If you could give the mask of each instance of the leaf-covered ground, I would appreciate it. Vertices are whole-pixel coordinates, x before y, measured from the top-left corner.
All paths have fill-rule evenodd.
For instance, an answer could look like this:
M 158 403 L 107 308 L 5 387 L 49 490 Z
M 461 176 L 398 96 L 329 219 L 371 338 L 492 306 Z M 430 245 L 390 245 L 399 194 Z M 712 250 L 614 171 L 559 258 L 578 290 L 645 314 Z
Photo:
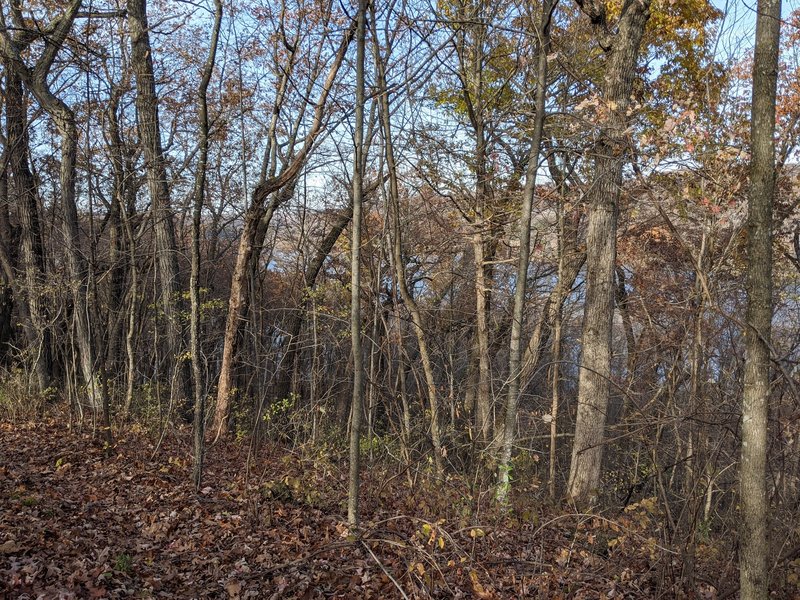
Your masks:
M 367 467 L 363 487 L 363 531 L 356 537 L 345 528 L 346 464 L 337 464 L 319 450 L 315 457 L 270 446 L 253 454 L 246 443 L 218 444 L 209 449 L 204 489 L 197 495 L 188 482 L 191 465 L 188 434 L 168 435 L 159 446 L 141 431 L 116 440 L 110 449 L 89 432 L 71 431 L 63 424 L 53 422 L 38 425 L 0 424 L 0 597 L 21 598 L 543 598 L 672 598 L 677 594 L 669 584 L 677 557 L 659 543 L 659 518 L 647 501 L 612 517 L 546 512 L 519 502 L 511 517 L 475 512 L 475 505 L 456 480 L 440 482 L 423 474 Z M 694 596 L 712 598 L 736 579 L 735 565 L 701 548 L 708 560 L 699 566 Z

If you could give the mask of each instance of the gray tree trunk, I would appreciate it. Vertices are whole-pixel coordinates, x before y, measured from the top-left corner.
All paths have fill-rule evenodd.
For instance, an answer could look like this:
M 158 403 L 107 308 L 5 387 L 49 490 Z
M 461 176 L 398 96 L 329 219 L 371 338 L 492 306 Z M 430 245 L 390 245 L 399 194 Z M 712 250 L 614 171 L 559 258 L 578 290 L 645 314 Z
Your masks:
M 381 126 L 383 131 L 384 151 L 389 181 L 389 208 L 391 227 L 391 249 L 395 280 L 403 303 L 410 314 L 419 349 L 431 417 L 430 424 L 434 464 L 438 473 L 443 473 L 444 469 L 441 434 L 439 419 L 439 404 L 433 366 L 430 356 L 422 314 L 406 280 L 405 263 L 403 259 L 400 214 L 400 195 L 392 132 L 389 96 L 385 70 L 385 60 L 381 57 L 377 40 L 373 40 L 373 47 L 379 90 L 379 102 Z
M 357 45 L 356 68 L 354 152 L 354 160 L 352 184 L 353 218 L 351 248 L 351 304 L 350 321 L 353 364 L 353 379 L 350 429 L 348 506 L 348 523 L 352 526 L 357 526 L 359 521 L 360 457 L 360 435 L 363 407 L 363 389 L 364 366 L 362 347 L 360 299 L 360 255 L 363 194 L 364 158 L 364 117 L 365 85 L 364 81 L 366 21 L 367 0 L 360 0 L 357 21 L 356 41 Z
M 76 203 L 76 159 L 78 135 L 73 111 L 58 97 L 53 94 L 47 82 L 51 68 L 71 28 L 81 5 L 81 0 L 73 0 L 58 19 L 52 24 L 43 49 L 33 68 L 28 67 L 23 60 L 21 54 L 22 45 L 8 36 L 7 29 L 0 36 L 0 51 L 6 60 L 6 64 L 19 76 L 54 122 L 60 137 L 61 160 L 59 178 L 63 216 L 62 225 L 67 263 L 74 304 L 73 318 L 79 365 L 84 381 L 88 401 L 94 413 L 101 416 L 107 441 L 111 441 L 110 416 L 108 401 L 100 380 L 95 371 L 95 357 L 89 320 L 88 299 L 88 268 L 81 248 L 79 222 Z M 21 30 L 25 30 L 24 23 L 18 23 Z
M 10 190 L 20 224 L 20 243 L 23 285 L 19 286 L 22 295 L 15 300 L 24 305 L 27 315 L 22 324 L 28 346 L 28 351 L 33 360 L 33 367 L 39 393 L 43 393 L 51 383 L 52 369 L 50 335 L 44 290 L 46 264 L 39 215 L 36 184 L 28 162 L 29 143 L 27 109 L 25 105 L 22 82 L 10 63 L 5 68 L 5 86 L 8 164 L 12 177 Z
M 767 522 L 768 503 L 766 485 L 768 406 L 770 394 L 770 343 L 772 312 L 772 210 L 775 188 L 775 144 L 776 92 L 780 35 L 781 0 L 758 0 L 752 87 L 750 189 L 749 197 L 747 295 L 748 299 L 745 336 L 746 352 L 742 417 L 741 492 L 743 524 L 740 536 L 740 574 L 741 596 L 743 600 L 760 600 L 768 597 L 768 559 Z
M 535 102 L 535 116 L 533 137 L 528 161 L 519 230 L 519 254 L 516 274 L 509 356 L 509 380 L 498 468 L 496 498 L 501 503 L 506 503 L 510 483 L 511 453 L 514 441 L 522 371 L 522 339 L 523 321 L 530 254 L 530 237 L 531 217 L 541 150 L 546 107 L 547 79 L 547 57 L 550 45 L 550 27 L 552 14 L 555 4 L 554 0 L 543 0 L 541 21 L 536 31 L 539 44 L 537 51 L 537 78 Z
M 170 367 L 169 377 L 171 405 L 185 408 L 185 404 L 191 396 L 191 391 L 188 364 L 181 356 L 185 345 L 178 311 L 181 289 L 173 214 L 167 177 L 165 160 L 161 140 L 158 101 L 156 90 L 147 16 L 146 0 L 127 0 L 128 27 L 131 39 L 131 65 L 136 79 L 136 106 L 138 121 L 138 129 L 144 157 L 149 192 L 152 203 L 159 278 L 161 285 L 161 304 L 166 329 L 165 336 Z
M 199 137 L 200 151 L 195 180 L 192 222 L 192 239 L 190 285 L 191 311 L 190 340 L 194 398 L 194 417 L 193 421 L 194 437 L 193 444 L 194 456 L 192 477 L 196 490 L 200 489 L 202 482 L 204 450 L 205 398 L 200 357 L 200 253 L 201 219 L 204 202 L 209 143 L 209 122 L 207 102 L 207 92 L 214 68 L 223 9 L 222 0 L 214 0 L 215 15 L 208 55 L 204 65 L 200 84 L 198 88 L 198 114 L 200 126 Z
M 611 340 L 614 306 L 614 271 L 616 259 L 616 238 L 619 194 L 621 189 L 623 165 L 628 154 L 628 142 L 626 138 L 627 116 L 638 60 L 640 44 L 649 15 L 650 0 L 627 0 L 623 7 L 609 53 L 598 116 L 600 129 L 598 141 L 593 149 L 595 170 L 594 180 L 588 195 L 589 205 L 587 244 L 586 296 L 583 328 L 577 416 L 567 495 L 580 504 L 594 501 L 599 485 L 608 402 L 611 355 Z M 605 4 L 578 0 L 582 10 L 605 32 Z

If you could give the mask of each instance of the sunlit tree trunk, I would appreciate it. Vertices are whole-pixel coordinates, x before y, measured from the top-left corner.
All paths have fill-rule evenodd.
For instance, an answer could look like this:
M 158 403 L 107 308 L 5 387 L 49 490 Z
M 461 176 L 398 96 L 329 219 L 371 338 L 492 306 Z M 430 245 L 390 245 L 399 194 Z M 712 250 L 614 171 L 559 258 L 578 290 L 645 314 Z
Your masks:
M 362 345 L 360 298 L 361 289 L 360 260 L 364 168 L 364 118 L 365 86 L 364 79 L 367 0 L 359 0 L 356 39 L 357 46 L 356 65 L 355 113 L 352 191 L 353 217 L 351 247 L 351 293 L 350 320 L 353 374 L 350 433 L 348 504 L 348 523 L 352 526 L 357 526 L 359 521 L 360 457 L 360 439 L 364 388 L 363 384 L 364 368 Z
M 622 172 L 629 145 L 626 129 L 629 118 L 627 114 L 635 76 L 640 44 L 649 15 L 650 0 L 627 0 L 623 6 L 608 58 L 598 114 L 599 138 L 593 150 L 595 174 L 588 196 L 589 208 L 587 239 L 586 295 L 583 327 L 577 416 L 567 495 L 574 501 L 582 504 L 596 499 L 599 486 L 609 394 L 612 328 L 614 304 L 614 271 L 616 259 L 616 239 L 619 196 L 622 184 Z M 605 2 L 577 1 L 594 23 L 605 29 Z
M 265 155 L 261 181 L 252 194 L 250 205 L 245 214 L 245 220 L 237 251 L 237 256 L 231 280 L 231 286 L 223 344 L 223 356 L 217 388 L 216 406 L 212 428 L 215 440 L 227 432 L 229 412 L 235 389 L 233 384 L 240 329 L 247 312 L 249 299 L 247 292 L 248 276 L 263 243 L 265 232 L 275 210 L 290 197 L 300 172 L 323 130 L 325 110 L 328 98 L 350 43 L 355 35 L 355 23 L 344 35 L 332 60 L 315 105 L 313 119 L 299 150 L 278 175 L 266 177 L 267 165 L 275 161 L 269 157 L 273 151 L 277 116 L 281 111 L 282 96 L 288 83 L 287 78 L 283 77 L 274 109 L 274 117 L 270 126 L 272 142 Z M 311 92 L 313 82 L 309 82 L 307 91 Z M 300 115 L 294 123 L 299 127 Z
M 759 0 L 757 6 L 756 37 L 753 70 L 751 128 L 751 151 L 748 233 L 747 310 L 745 335 L 746 355 L 742 416 L 741 491 L 743 521 L 740 536 L 740 574 L 741 596 L 743 600 L 760 600 L 768 597 L 768 566 L 769 546 L 767 538 L 768 500 L 766 490 L 766 475 L 768 411 L 770 392 L 770 345 L 772 309 L 772 209 L 775 191 L 775 143 L 776 93 L 780 35 L 781 0 Z

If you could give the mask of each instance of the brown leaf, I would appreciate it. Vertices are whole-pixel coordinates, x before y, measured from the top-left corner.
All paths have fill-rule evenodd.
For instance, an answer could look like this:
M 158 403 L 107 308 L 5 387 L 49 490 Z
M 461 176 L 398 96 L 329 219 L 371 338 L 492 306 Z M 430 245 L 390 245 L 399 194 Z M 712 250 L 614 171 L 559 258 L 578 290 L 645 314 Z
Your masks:
M 232 600 L 239 600 L 241 596 L 241 591 L 243 586 L 241 581 L 231 580 L 225 584 L 225 589 L 228 594 L 228 597 Z
M 12 554 L 18 552 L 22 550 L 22 548 L 15 540 L 11 539 L 12 540 L 8 540 L 2 544 L 0 544 L 0 554 Z

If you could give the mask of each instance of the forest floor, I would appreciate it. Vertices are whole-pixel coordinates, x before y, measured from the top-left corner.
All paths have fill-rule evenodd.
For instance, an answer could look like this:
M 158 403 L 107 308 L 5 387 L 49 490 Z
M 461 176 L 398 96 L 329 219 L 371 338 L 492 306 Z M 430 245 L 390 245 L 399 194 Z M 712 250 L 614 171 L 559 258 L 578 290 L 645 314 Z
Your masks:
M 345 525 L 346 464 L 335 464 L 323 448 L 312 452 L 269 446 L 252 453 L 247 442 L 218 443 L 209 448 L 203 489 L 197 494 L 190 483 L 191 461 L 189 431 L 168 434 L 161 443 L 135 427 L 109 448 L 89 431 L 70 430 L 62 421 L 34 424 L 0 423 L 0 597 L 19 598 L 508 598 L 677 598 L 673 581 L 680 557 L 660 543 L 663 533 L 653 502 L 644 501 L 611 515 L 584 515 L 562 509 L 532 508 L 533 502 L 520 496 L 512 513 L 476 512 L 469 490 L 455 479 L 438 480 L 429 473 L 416 475 L 375 465 L 366 468 L 362 488 L 362 529 L 356 537 Z M 734 561 L 714 545 L 699 545 L 696 584 L 688 598 L 722 598 L 737 580 Z

